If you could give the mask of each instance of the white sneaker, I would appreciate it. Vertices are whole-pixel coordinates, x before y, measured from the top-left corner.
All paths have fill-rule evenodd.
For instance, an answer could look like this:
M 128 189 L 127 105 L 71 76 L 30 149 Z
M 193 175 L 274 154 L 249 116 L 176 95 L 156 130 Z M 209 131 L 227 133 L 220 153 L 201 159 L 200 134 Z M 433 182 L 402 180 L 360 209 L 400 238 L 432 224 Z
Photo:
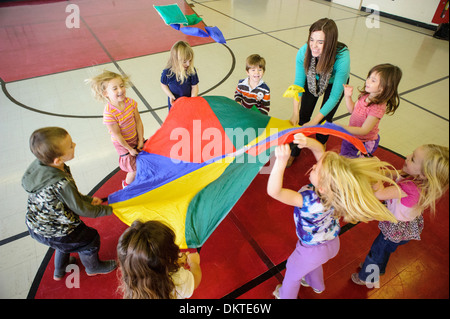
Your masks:
M 304 278 L 302 278 L 301 281 L 301 285 L 305 287 L 310 287 L 309 283 L 308 285 Z M 311 287 L 315 293 L 319 294 L 323 292 L 323 291 L 318 290 L 312 287 Z
M 280 287 L 281 289 L 281 284 L 278 284 L 272 294 L 273 294 L 273 295 L 276 299 L 280 299 L 279 292 Z

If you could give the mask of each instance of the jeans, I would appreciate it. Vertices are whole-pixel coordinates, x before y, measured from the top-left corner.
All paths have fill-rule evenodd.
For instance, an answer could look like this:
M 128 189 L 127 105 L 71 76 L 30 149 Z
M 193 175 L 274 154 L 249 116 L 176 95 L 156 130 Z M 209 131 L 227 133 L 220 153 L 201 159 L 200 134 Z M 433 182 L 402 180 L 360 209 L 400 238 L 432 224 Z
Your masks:
M 381 232 L 374 241 L 370 250 L 370 251 L 366 257 L 364 262 L 358 275 L 360 280 L 366 281 L 367 277 L 372 274 L 372 271 L 367 271 L 374 266 L 378 266 L 379 274 L 384 274 L 389 259 L 391 254 L 396 250 L 398 246 L 403 245 L 409 242 L 408 240 L 402 241 L 398 243 L 393 242 L 384 238 L 384 236 Z M 371 267 L 368 265 L 374 265 Z
M 76 229 L 66 236 L 58 237 L 45 237 L 38 234 L 29 229 L 30 236 L 39 242 L 52 248 L 55 249 L 55 256 L 54 260 L 55 268 L 55 274 L 59 274 L 63 273 L 68 262 L 69 258 L 71 252 L 77 252 L 78 253 L 83 264 L 87 269 L 95 268 L 98 264 L 98 252 L 100 248 L 100 237 L 97 231 L 93 228 L 87 226 L 82 222 Z

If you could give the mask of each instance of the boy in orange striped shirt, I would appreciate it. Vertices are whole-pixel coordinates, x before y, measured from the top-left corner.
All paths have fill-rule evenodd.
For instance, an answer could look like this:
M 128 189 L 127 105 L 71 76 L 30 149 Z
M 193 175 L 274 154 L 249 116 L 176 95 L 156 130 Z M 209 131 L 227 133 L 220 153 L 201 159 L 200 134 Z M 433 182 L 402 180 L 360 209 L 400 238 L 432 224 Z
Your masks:
M 136 101 L 130 98 L 126 97 L 126 89 L 129 85 L 129 79 L 113 72 L 105 71 L 103 73 L 95 77 L 90 80 L 92 89 L 96 98 L 100 99 L 107 102 L 103 114 L 103 122 L 107 127 L 114 145 L 119 155 L 119 166 L 123 171 L 127 172 L 126 179 L 121 183 L 124 188 L 135 179 L 136 173 L 136 157 L 143 147 L 144 142 L 143 133 L 143 125 L 138 110 Z

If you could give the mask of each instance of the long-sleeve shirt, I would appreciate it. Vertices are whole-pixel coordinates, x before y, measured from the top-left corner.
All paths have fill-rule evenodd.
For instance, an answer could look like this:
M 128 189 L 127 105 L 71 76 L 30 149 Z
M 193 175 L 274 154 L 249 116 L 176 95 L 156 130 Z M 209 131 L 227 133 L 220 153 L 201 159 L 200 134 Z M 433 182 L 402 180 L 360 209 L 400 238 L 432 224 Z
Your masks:
M 329 98 L 319 112 L 325 117 L 336 106 L 343 92 L 343 85 L 346 84 L 350 73 L 350 56 L 348 48 L 346 47 L 337 52 L 335 61 L 329 82 L 329 84 L 333 84 L 333 86 Z M 299 50 L 296 57 L 296 68 L 294 84 L 304 88 L 306 81 L 306 75 L 304 67 L 304 60 L 306 51 L 308 46 L 305 43 Z M 316 74 L 317 81 L 319 78 Z M 302 96 L 303 92 L 298 95 Z
M 22 179 L 22 185 L 28 193 L 28 199 L 26 217 L 26 224 L 30 230 L 44 237 L 61 237 L 70 234 L 75 228 L 81 224 L 80 216 L 93 218 L 112 214 L 112 207 L 105 205 L 91 205 L 92 197 L 83 195 L 79 192 L 71 174 L 69 167 L 66 164 L 63 171 L 53 167 L 45 165 L 36 159 L 28 168 Z
M 248 83 L 249 79 L 245 78 L 246 79 L 239 80 L 235 93 L 234 97 L 235 101 L 242 104 L 245 108 L 250 109 L 254 106 L 258 108 L 261 113 L 267 115 L 270 110 L 270 90 L 266 83 L 262 79 L 255 88 L 252 89 Z

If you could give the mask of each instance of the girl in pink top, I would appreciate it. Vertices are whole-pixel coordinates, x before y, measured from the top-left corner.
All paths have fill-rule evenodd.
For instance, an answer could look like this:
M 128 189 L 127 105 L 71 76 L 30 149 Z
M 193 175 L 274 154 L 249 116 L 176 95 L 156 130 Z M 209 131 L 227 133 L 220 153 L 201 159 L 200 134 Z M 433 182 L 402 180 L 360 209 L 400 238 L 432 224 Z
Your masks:
M 390 256 L 399 246 L 407 243 L 411 240 L 420 240 L 420 235 L 424 226 L 424 220 L 422 215 L 425 209 L 429 208 L 434 215 L 435 209 L 435 203 L 447 190 L 449 182 L 449 148 L 433 144 L 427 144 L 419 147 L 410 155 L 406 158 L 405 163 L 400 174 L 392 172 L 397 175 L 397 183 L 402 192 L 393 186 L 385 187 L 379 183 L 374 195 L 380 200 L 386 201 L 386 206 L 397 219 L 398 223 L 386 222 L 379 222 L 380 233 L 373 243 L 370 251 L 361 265 L 361 270 L 351 276 L 353 282 L 360 285 L 365 285 L 370 288 L 377 286 L 379 280 L 378 275 L 383 275 Z
M 130 98 L 126 97 L 126 88 L 129 84 L 129 79 L 113 72 L 105 71 L 103 73 L 89 80 L 92 89 L 96 98 L 107 102 L 103 114 L 103 122 L 107 127 L 114 145 L 119 155 L 119 166 L 123 171 L 127 172 L 126 179 L 121 183 L 124 188 L 135 179 L 136 173 L 136 157 L 143 147 L 144 142 L 143 133 L 143 125 L 138 110 L 136 101 Z
M 389 64 L 381 64 L 374 67 L 370 70 L 364 87 L 360 94 L 355 104 L 352 99 L 353 87 L 344 84 L 344 94 L 347 108 L 351 115 L 349 125 L 343 127 L 361 140 L 364 144 L 370 157 L 377 148 L 380 138 L 378 134 L 378 125 L 380 120 L 384 114 L 394 114 L 399 105 L 398 86 L 402 76 L 402 71 L 396 66 Z M 341 148 L 341 155 L 354 158 L 359 156 L 358 151 L 350 142 L 343 141 Z

